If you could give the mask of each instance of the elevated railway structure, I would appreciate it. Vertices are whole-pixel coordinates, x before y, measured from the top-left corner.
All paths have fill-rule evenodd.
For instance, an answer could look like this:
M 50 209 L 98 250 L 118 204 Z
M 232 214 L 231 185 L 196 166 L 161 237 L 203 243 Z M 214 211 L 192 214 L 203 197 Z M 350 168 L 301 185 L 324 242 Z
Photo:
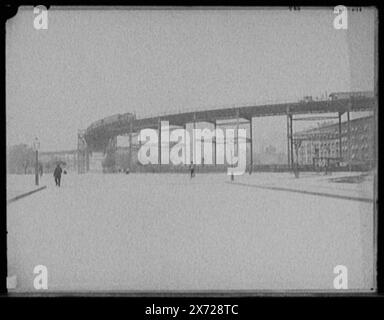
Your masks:
M 378 106 L 377 97 L 369 92 L 363 94 L 352 93 L 348 96 L 344 93 L 340 95 L 332 93 L 328 100 L 303 100 L 298 102 L 242 106 L 226 108 L 184 112 L 140 118 L 131 113 L 114 115 L 94 122 L 85 130 L 79 131 L 78 138 L 78 161 L 80 173 L 89 170 L 89 154 L 95 151 L 107 153 L 113 152 L 116 148 L 116 136 L 129 136 L 129 162 L 131 163 L 133 149 L 135 148 L 132 137 L 140 132 L 140 130 L 150 128 L 158 130 L 158 145 L 161 146 L 161 122 L 166 121 L 172 126 L 184 128 L 189 124 L 193 124 L 194 129 L 199 122 L 211 123 L 215 129 L 222 125 L 222 121 L 232 121 L 231 124 L 235 126 L 236 133 L 240 124 L 248 124 L 250 129 L 247 141 L 250 147 L 249 169 L 253 167 L 253 143 L 254 135 L 252 131 L 252 118 L 271 116 L 286 116 L 287 140 L 287 162 L 288 168 L 293 168 L 294 164 L 295 145 L 293 128 L 294 121 L 321 120 L 333 118 L 337 119 L 341 129 L 341 116 L 346 113 L 348 126 L 351 112 L 374 111 Z M 328 114 L 338 114 L 332 117 Z M 214 136 L 213 143 L 217 141 Z

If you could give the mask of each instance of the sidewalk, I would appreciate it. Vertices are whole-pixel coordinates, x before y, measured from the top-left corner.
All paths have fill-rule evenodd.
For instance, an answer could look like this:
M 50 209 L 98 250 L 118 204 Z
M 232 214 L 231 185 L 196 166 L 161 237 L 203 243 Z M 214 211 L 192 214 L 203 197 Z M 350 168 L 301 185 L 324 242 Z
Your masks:
M 7 204 L 15 201 L 32 194 L 36 192 L 40 191 L 46 188 L 44 181 L 44 176 L 39 179 L 39 186 L 35 186 L 35 179 L 34 175 L 7 175 L 7 182 L 6 186 L 7 198 Z
M 245 179 L 235 179 L 235 183 L 242 185 L 262 188 L 280 191 L 285 191 L 298 192 L 322 196 L 336 197 L 354 200 L 370 202 L 374 201 L 374 193 L 373 176 L 369 175 L 365 176 L 357 183 L 348 183 L 348 178 L 361 176 L 361 173 L 355 173 L 341 172 L 326 176 L 313 173 L 302 173 L 299 179 L 294 178 L 293 174 L 288 173 L 274 176 L 275 175 L 266 176 L 260 175 L 256 178 L 250 177 L 245 177 Z

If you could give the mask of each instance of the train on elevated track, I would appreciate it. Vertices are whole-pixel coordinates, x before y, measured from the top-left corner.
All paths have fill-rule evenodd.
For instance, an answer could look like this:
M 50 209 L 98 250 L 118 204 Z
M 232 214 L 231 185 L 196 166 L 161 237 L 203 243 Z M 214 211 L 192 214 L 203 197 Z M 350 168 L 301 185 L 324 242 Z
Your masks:
M 328 96 L 328 100 L 334 101 L 338 100 L 347 99 L 355 99 L 370 98 L 374 98 L 374 92 L 372 91 L 354 91 L 352 92 L 334 92 L 329 94 Z M 302 103 L 308 103 L 312 102 L 316 100 L 311 96 L 305 96 L 299 101 Z
M 127 113 L 123 114 L 116 114 L 102 119 L 94 122 L 86 129 L 90 130 L 98 128 L 102 126 L 115 125 L 119 123 L 119 122 L 123 123 L 127 123 L 128 122 L 133 118 L 135 118 L 135 115 L 131 113 Z
M 372 91 L 357 91 L 353 92 L 336 92 L 329 94 L 329 98 L 330 100 L 349 99 L 368 98 L 374 98 L 374 92 Z

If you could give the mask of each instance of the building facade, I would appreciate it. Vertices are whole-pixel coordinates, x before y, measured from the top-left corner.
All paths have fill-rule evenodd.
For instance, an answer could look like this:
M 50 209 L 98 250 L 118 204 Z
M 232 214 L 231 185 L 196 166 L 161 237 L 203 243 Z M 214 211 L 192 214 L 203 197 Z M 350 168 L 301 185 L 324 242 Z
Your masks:
M 318 161 L 321 166 L 329 159 L 340 165 L 345 165 L 350 162 L 353 165 L 373 166 L 374 160 L 374 121 L 373 116 L 369 116 L 350 120 L 348 134 L 348 122 L 342 122 L 340 127 L 338 123 L 334 124 L 321 126 L 317 128 L 299 132 L 294 135 L 294 139 L 301 141 L 298 151 L 298 161 L 299 165 L 313 165 Z

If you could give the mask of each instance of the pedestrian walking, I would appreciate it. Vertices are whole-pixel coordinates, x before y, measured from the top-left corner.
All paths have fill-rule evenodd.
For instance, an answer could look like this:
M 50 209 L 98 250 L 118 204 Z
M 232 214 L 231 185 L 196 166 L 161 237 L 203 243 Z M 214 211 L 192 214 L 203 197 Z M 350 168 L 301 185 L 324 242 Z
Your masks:
M 190 170 L 190 178 L 193 178 L 195 175 L 195 164 L 194 166 L 193 162 L 192 160 L 189 168 Z
M 56 186 L 60 187 L 61 179 L 62 169 L 60 165 L 60 163 L 58 163 L 54 171 L 54 177 Z

